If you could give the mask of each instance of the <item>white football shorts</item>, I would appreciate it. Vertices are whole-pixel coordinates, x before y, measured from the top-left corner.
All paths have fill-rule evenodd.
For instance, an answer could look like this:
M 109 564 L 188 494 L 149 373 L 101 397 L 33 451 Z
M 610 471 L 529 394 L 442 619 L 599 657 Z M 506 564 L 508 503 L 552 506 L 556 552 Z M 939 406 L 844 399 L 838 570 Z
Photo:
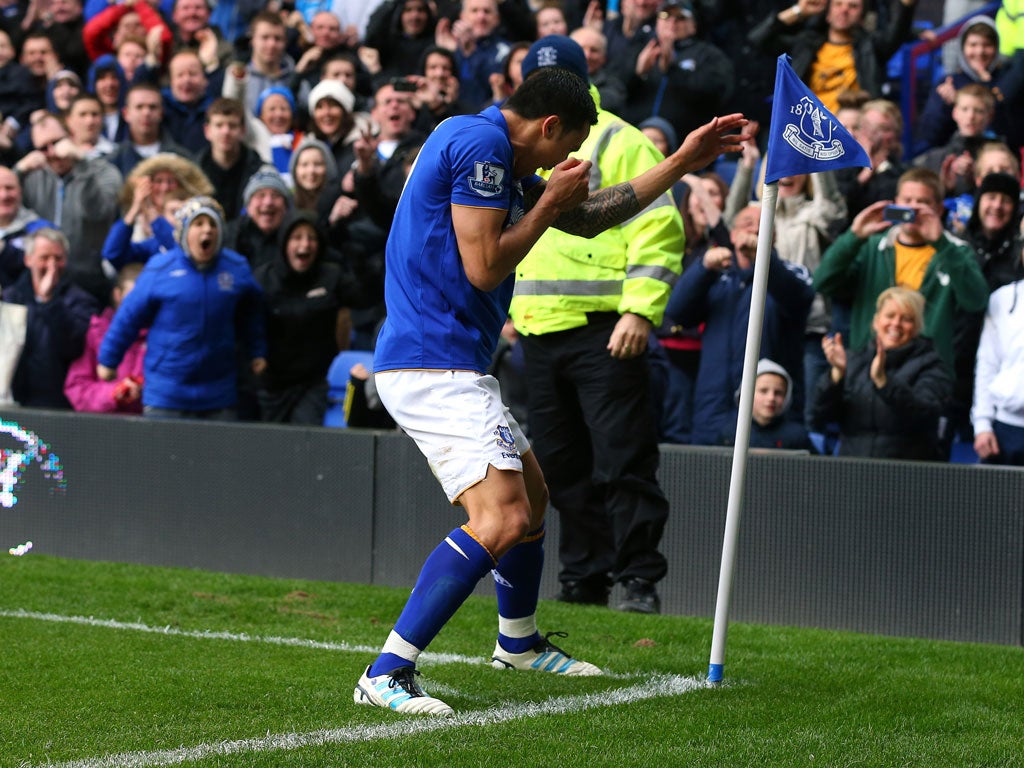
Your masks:
M 464 371 L 400 370 L 375 373 L 375 383 L 382 402 L 394 420 L 417 444 L 450 501 L 455 504 L 462 492 L 484 480 L 489 466 L 522 472 L 522 455 L 531 448 L 519 425 L 502 401 L 498 383 L 493 376 Z

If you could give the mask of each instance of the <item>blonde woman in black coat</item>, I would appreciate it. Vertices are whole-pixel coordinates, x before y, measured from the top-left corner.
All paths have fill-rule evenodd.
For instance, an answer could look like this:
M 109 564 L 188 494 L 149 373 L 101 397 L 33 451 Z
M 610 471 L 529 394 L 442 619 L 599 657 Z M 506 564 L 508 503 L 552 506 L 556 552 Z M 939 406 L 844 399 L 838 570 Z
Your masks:
M 839 455 L 844 456 L 922 460 L 945 460 L 940 447 L 939 424 L 952 393 L 953 379 L 929 338 L 921 336 L 925 300 L 919 292 L 901 287 L 892 287 L 879 294 L 873 324 L 874 340 L 865 350 L 847 354 L 840 334 L 823 337 L 822 346 L 830 370 L 821 376 L 815 396 L 812 421 L 819 428 L 831 422 L 838 423 L 841 437 Z

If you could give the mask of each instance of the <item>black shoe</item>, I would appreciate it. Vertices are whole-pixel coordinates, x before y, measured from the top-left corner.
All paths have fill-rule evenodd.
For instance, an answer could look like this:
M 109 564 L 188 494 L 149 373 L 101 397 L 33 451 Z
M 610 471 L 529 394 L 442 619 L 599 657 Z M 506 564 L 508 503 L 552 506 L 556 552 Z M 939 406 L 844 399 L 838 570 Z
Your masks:
M 608 586 L 591 582 L 577 581 L 570 581 L 561 583 L 561 589 L 554 599 L 565 603 L 599 605 L 607 607 L 609 599 L 610 591 Z
M 618 605 L 618 610 L 625 612 L 631 612 L 649 614 L 660 614 L 660 599 L 652 582 L 641 578 L 633 578 L 624 582 L 626 593 L 625 599 Z

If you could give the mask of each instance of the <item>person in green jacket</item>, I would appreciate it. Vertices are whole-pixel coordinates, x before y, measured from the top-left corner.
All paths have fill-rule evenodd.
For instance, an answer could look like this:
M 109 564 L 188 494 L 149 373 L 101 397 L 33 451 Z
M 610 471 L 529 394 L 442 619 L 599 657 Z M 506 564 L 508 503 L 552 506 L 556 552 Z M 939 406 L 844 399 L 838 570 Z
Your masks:
M 887 288 L 898 285 L 920 291 L 926 300 L 923 335 L 931 338 L 938 353 L 952 372 L 953 366 L 954 318 L 958 312 L 981 312 L 987 304 L 988 287 L 970 246 L 942 228 L 942 188 L 939 176 L 926 168 L 912 168 L 899 178 L 895 201 L 883 200 L 870 205 L 855 217 L 849 229 L 828 248 L 814 276 L 814 287 L 821 294 L 847 304 L 851 310 L 849 342 L 851 350 L 861 350 L 870 340 L 876 299 Z M 914 211 L 912 220 L 896 224 L 885 217 L 885 210 L 893 203 Z

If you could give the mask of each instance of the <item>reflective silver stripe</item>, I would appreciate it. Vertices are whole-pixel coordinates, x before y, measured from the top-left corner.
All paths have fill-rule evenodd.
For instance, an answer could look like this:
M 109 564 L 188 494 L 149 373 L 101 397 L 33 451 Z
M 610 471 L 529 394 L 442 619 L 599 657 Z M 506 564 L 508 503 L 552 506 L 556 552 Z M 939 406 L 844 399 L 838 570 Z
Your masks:
M 514 295 L 523 296 L 558 295 L 565 296 L 617 296 L 622 294 L 622 281 L 572 280 L 520 280 L 515 283 Z
M 625 123 L 615 122 L 608 126 L 598 139 L 591 156 L 592 168 L 589 183 L 589 191 L 594 192 L 602 187 L 602 177 L 600 167 L 600 157 L 614 136 L 625 127 Z M 665 206 L 674 208 L 675 204 L 669 194 L 665 192 L 660 195 L 644 209 L 620 225 L 625 226 L 641 216 L 659 207 Z
M 574 296 L 617 296 L 623 293 L 623 282 L 618 280 L 518 280 L 515 284 L 514 295 L 521 296 L 555 295 Z M 626 279 L 639 279 L 644 278 L 656 280 L 672 286 L 680 277 L 669 268 L 653 265 L 632 265 L 627 267 Z
M 602 184 L 602 179 L 599 162 L 600 156 L 604 151 L 613 136 L 623 128 L 624 124 L 619 122 L 615 122 L 608 126 L 598 139 L 593 150 L 591 157 L 592 168 L 589 183 L 589 190 L 593 192 L 601 188 Z
M 628 265 L 626 272 L 626 278 L 630 279 L 647 278 L 660 281 L 673 286 L 677 280 L 679 275 L 666 267 L 655 265 Z
M 620 226 L 625 226 L 631 223 L 640 217 L 660 207 L 665 207 L 676 208 L 670 195 L 666 192 L 661 194 L 644 209 L 632 217 L 621 224 Z

